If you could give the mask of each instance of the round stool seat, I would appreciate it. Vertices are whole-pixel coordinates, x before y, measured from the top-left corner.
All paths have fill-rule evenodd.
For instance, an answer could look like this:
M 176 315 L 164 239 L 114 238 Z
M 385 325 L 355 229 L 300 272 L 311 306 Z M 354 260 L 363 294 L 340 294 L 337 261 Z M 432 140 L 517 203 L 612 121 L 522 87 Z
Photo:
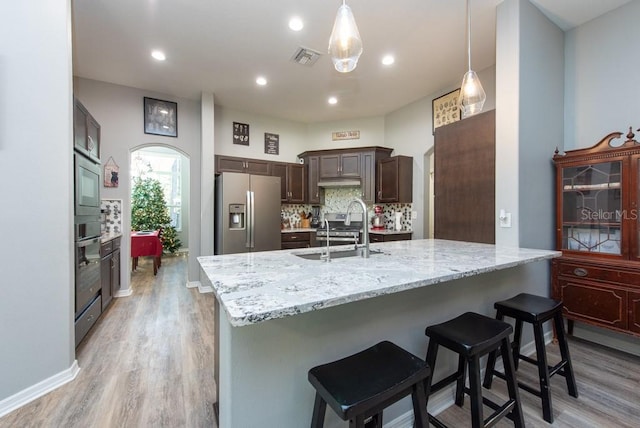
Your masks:
M 495 303 L 493 308 L 501 310 L 503 315 L 519 319 L 531 323 L 545 321 L 552 318 L 557 311 L 561 311 L 562 307 L 562 302 L 549 298 L 525 293 L 521 293 L 509 299 Z
M 493 350 L 500 341 L 511 334 L 513 329 L 509 324 L 483 315 L 471 312 L 467 312 L 457 317 L 443 323 L 426 327 L 425 334 L 429 337 L 434 339 L 441 345 L 446 347 L 459 354 L 467 356 L 486 353 L 489 350 Z

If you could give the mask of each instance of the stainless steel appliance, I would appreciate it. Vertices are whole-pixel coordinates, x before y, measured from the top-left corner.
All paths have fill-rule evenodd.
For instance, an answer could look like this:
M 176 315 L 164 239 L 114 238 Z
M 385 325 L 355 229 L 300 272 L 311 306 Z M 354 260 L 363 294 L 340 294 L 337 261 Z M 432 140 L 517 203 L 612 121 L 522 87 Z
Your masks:
M 363 218 L 363 214 L 359 212 L 351 213 L 351 221 L 348 226 L 344 222 L 347 216 L 347 213 L 325 213 L 323 218 L 329 222 L 329 231 L 322 227 L 317 229 L 316 236 L 316 240 L 325 242 L 329 239 L 330 245 L 343 245 L 349 243 L 360 243 L 360 231 L 363 225 L 362 218 Z
M 215 178 L 215 229 L 214 254 L 227 254 L 258 251 L 279 250 L 281 246 L 280 218 L 281 214 L 280 203 L 280 177 L 263 176 L 238 173 L 223 172 Z
M 100 191 L 101 171 L 100 164 L 93 161 L 76 152 L 74 155 L 74 165 L 75 171 L 74 175 L 75 181 L 75 216 L 100 216 Z

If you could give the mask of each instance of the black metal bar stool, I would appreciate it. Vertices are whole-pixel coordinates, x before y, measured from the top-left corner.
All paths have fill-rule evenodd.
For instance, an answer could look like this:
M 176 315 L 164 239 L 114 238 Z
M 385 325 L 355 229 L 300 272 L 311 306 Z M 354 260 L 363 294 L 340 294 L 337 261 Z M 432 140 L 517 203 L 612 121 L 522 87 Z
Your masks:
M 524 423 L 509 341 L 509 336 L 513 330 L 511 326 L 504 322 L 472 312 L 468 312 L 444 323 L 427 327 L 425 333 L 430 338 L 426 357 L 428 366 L 434 368 L 439 344 L 457 353 L 459 357 L 457 371 L 433 385 L 429 384 L 426 389 L 427 399 L 430 394 L 436 392 L 450 384 L 457 382 L 455 403 L 462 408 L 464 402 L 464 393 L 469 394 L 471 401 L 471 416 L 473 428 L 493 426 L 497 421 L 506 416 L 513 421 L 516 428 L 524 427 Z M 480 375 L 480 357 L 499 349 L 506 362 L 505 366 L 508 382 L 509 400 L 501 406 L 482 395 L 482 387 Z M 429 414 L 429 422 L 440 428 L 447 426 L 433 416 Z M 486 420 L 483 416 L 483 404 L 495 410 Z M 465 387 L 467 365 L 469 372 L 469 388 Z
M 372 421 L 366 425 L 376 428 L 382 428 L 383 409 L 408 395 L 412 395 L 416 428 L 429 428 L 426 407 L 426 397 L 424 387 L 430 376 L 430 368 L 423 360 L 390 342 L 383 341 L 367 349 L 342 359 L 312 368 L 308 373 L 308 379 L 316 390 L 315 402 L 311 424 L 311 428 L 319 428 L 323 427 L 327 402 L 341 419 L 349 421 L 350 428 L 363 428 L 365 420 L 372 417 Z
M 506 316 L 516 319 L 516 326 L 512 348 L 514 363 L 517 371 L 519 359 L 537 366 L 539 377 L 539 390 L 521 382 L 517 382 L 520 388 L 541 398 L 542 402 L 544 420 L 553 424 L 553 415 L 550 388 L 550 377 L 558 373 L 565 378 L 569 394 L 577 398 L 578 394 L 562 317 L 562 302 L 549 298 L 522 293 L 512 298 L 494 303 L 494 307 L 497 311 L 496 318 L 501 321 Z M 561 355 L 561 361 L 554 366 L 549 366 L 547 360 L 543 328 L 543 323 L 553 319 Z M 523 322 L 532 323 L 536 350 L 536 360 L 520 354 L 522 327 Z M 489 356 L 483 385 L 487 388 L 491 388 L 493 375 L 504 379 L 504 374 L 495 370 L 496 355 L 493 353 Z

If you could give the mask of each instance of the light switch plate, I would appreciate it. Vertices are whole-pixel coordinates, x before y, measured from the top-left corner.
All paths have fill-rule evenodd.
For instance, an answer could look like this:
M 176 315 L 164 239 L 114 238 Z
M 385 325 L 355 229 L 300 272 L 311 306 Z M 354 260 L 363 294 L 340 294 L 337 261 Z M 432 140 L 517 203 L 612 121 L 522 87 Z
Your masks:
M 505 216 L 499 217 L 500 227 L 503 228 L 508 228 L 512 227 L 511 222 L 511 213 L 507 212 L 505 212 L 504 215 Z
M 416 219 L 418 218 L 418 212 L 416 211 L 412 211 L 411 214 L 411 219 L 415 220 Z

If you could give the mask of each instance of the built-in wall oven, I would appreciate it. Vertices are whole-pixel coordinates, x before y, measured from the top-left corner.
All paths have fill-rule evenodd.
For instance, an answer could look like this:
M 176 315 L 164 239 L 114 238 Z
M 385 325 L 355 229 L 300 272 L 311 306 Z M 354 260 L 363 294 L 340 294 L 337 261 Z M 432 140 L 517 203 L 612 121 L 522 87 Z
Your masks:
M 75 273 L 76 279 L 75 302 L 75 311 L 78 316 L 90 305 L 101 288 L 100 249 L 100 236 L 81 240 L 75 242 Z
M 74 153 L 75 183 L 75 216 L 100 216 L 100 191 L 101 171 L 100 164 L 88 159 L 78 152 Z

